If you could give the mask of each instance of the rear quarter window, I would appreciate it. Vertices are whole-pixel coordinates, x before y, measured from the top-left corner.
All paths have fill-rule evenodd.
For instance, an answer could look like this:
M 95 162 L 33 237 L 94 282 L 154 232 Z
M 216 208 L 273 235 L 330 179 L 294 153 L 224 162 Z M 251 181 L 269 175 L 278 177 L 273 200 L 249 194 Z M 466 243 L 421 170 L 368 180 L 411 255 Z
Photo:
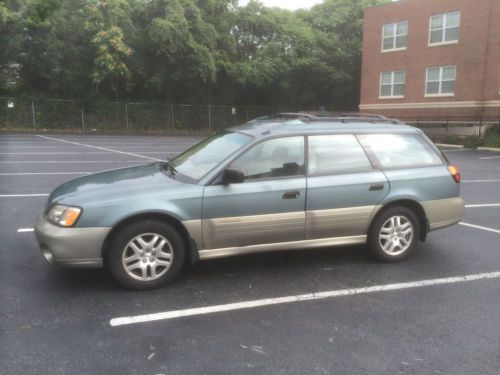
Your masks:
M 433 149 L 419 135 L 413 134 L 366 134 L 357 136 L 360 142 L 367 152 L 375 158 L 379 165 L 385 168 L 418 167 L 425 166 L 442 165 L 443 162 Z

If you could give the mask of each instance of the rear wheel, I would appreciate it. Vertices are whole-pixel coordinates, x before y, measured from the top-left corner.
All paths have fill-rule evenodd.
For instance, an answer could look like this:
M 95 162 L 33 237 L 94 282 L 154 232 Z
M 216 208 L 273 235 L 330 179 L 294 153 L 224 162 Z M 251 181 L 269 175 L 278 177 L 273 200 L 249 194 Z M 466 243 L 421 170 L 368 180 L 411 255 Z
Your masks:
M 184 242 L 178 232 L 168 224 L 159 221 L 149 220 L 128 224 L 113 239 L 107 260 L 111 272 L 117 281 L 127 288 L 139 290 L 158 288 L 171 282 L 179 273 L 184 262 L 185 256 Z
M 390 262 L 398 261 L 403 259 L 410 255 L 414 250 L 420 236 L 420 228 L 418 219 L 414 212 L 405 207 L 392 207 L 381 213 L 375 220 L 370 230 L 369 235 L 368 242 L 373 254 L 381 261 Z

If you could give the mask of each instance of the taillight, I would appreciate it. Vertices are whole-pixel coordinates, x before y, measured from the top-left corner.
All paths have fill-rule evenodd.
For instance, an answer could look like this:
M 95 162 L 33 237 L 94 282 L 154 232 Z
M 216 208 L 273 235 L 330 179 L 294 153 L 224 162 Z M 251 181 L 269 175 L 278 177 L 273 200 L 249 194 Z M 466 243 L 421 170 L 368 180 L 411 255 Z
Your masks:
M 460 173 L 460 169 L 456 166 L 452 165 L 448 165 L 448 170 L 456 183 L 460 183 L 461 177 Z

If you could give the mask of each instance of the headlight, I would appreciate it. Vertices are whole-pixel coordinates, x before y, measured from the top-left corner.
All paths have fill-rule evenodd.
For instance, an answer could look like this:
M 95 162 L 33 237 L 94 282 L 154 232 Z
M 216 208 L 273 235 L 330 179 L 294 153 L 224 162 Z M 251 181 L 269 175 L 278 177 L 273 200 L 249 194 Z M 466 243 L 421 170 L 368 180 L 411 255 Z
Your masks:
M 61 205 L 56 204 L 50 208 L 47 214 L 47 220 L 54 224 L 65 227 L 70 227 L 74 225 L 82 212 L 81 208 Z

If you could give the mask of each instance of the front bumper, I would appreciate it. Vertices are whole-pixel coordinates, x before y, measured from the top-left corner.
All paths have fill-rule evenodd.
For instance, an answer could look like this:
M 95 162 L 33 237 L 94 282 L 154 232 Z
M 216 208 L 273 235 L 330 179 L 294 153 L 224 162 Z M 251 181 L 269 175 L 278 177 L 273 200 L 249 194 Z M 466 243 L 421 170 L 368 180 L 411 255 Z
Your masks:
M 34 227 L 35 234 L 42 253 L 48 262 L 68 267 L 93 268 L 97 268 L 102 267 L 103 263 L 102 256 L 102 247 L 105 239 L 111 228 L 105 227 L 75 228 L 65 228 L 54 225 L 47 221 L 41 213 L 37 218 Z

